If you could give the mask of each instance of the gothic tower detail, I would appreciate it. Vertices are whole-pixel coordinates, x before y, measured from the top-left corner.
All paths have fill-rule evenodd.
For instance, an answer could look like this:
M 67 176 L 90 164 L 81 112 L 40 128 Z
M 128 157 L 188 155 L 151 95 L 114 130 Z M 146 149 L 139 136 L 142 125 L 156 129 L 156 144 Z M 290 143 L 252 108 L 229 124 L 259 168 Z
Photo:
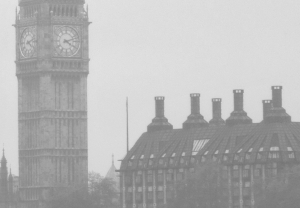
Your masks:
M 19 0 L 19 8 L 16 15 L 16 73 L 18 80 L 19 151 L 20 199 L 22 208 L 31 208 L 42 207 L 56 187 L 67 187 L 79 185 L 87 185 L 88 169 L 87 108 L 87 77 L 89 72 L 88 13 L 84 0 Z
M 7 204 L 8 202 L 8 183 L 7 178 L 8 180 L 7 161 L 5 155 L 4 149 L 3 148 L 3 153 L 1 161 L 0 178 L 0 207 L 3 208 L 8 208 Z

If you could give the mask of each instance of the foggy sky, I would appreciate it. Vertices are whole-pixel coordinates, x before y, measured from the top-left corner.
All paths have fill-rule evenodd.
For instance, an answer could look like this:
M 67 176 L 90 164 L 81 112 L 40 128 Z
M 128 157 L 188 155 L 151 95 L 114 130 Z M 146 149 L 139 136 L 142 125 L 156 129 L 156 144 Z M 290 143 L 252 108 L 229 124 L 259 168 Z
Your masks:
M 140 0 L 88 0 L 91 25 L 90 30 L 90 74 L 88 80 L 89 132 L 89 169 L 105 175 L 111 164 L 111 155 L 114 153 L 117 160 L 124 158 L 126 147 L 126 97 L 129 96 L 130 130 L 131 147 L 154 117 L 154 96 L 165 96 L 165 114 L 174 128 L 180 128 L 190 112 L 190 93 L 201 93 L 201 113 L 208 122 L 211 118 L 211 98 L 222 98 L 223 119 L 227 119 L 233 108 L 233 89 L 244 89 L 244 109 L 255 123 L 262 121 L 262 99 L 271 99 L 271 85 L 283 85 L 283 105 L 294 121 L 300 121 L 300 12 L 300 0 L 251 0 L 228 0 L 224 1 L 208 0 L 187 1 L 171 0 L 158 1 Z M 15 8 L 18 2 L 10 0 L 1 2 L 0 13 L 3 17 L 0 21 L 1 30 L 0 37 L 2 47 L 0 51 L 0 121 L 1 125 L 0 142 L 5 144 L 8 163 L 12 165 L 13 173 L 18 173 L 17 79 L 15 75 L 15 30 L 13 26 L 15 19 Z

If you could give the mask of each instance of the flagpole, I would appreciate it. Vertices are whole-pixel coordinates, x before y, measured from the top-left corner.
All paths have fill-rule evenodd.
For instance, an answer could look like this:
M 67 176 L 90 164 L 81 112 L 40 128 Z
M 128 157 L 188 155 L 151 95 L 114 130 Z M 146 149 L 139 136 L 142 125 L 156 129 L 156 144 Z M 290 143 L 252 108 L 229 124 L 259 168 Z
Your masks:
M 129 126 L 128 111 L 128 98 L 127 96 L 126 103 L 126 113 L 127 117 L 126 115 L 127 119 L 126 117 L 127 121 L 127 154 L 129 151 Z

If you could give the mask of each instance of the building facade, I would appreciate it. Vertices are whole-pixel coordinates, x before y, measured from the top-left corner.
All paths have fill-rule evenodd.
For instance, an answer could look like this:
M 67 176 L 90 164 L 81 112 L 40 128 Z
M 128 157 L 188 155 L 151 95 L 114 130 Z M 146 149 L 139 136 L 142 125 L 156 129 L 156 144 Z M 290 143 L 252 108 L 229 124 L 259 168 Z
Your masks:
M 16 72 L 18 83 L 19 151 L 19 179 L 20 207 L 28 208 L 43 207 L 51 196 L 51 192 L 57 187 L 67 187 L 77 185 L 87 185 L 88 171 L 87 104 L 87 77 L 89 72 L 88 13 L 84 0 L 19 0 L 19 7 L 16 13 Z
M 275 176 L 282 170 L 299 164 L 300 158 L 300 122 L 291 122 L 291 118 L 282 106 L 282 86 L 273 86 L 272 91 L 272 100 L 263 100 L 263 121 L 259 123 L 253 123 L 243 108 L 243 90 L 234 90 L 234 109 L 229 118 L 225 121 L 221 118 L 221 99 L 212 99 L 213 109 L 213 117 L 210 122 L 205 121 L 200 112 L 200 94 L 191 94 L 191 114 L 183 124 L 183 129 L 174 129 L 164 114 L 164 97 L 156 97 L 156 116 L 146 131 L 139 139 L 123 160 L 120 169 L 120 180 L 121 200 L 123 208 L 160 208 L 165 206 L 171 198 L 177 183 L 185 179 L 189 172 L 195 171 L 195 166 L 209 160 L 217 161 L 223 164 L 222 176 L 228 186 L 229 193 L 228 200 L 230 208 L 255 208 L 255 197 L 254 180 L 261 179 L 263 187 L 267 178 Z

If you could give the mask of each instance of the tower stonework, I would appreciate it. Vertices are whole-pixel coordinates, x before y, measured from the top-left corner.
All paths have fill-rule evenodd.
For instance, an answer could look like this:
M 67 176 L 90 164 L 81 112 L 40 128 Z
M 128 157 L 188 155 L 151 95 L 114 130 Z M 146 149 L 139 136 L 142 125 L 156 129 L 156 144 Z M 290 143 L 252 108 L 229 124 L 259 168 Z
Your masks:
M 22 208 L 31 208 L 44 207 L 56 187 L 69 187 L 82 185 L 87 186 L 88 172 L 88 149 L 87 126 L 87 77 L 89 72 L 88 13 L 84 0 L 19 0 L 19 8 L 16 15 L 16 73 L 18 80 L 18 108 L 19 130 L 19 170 L 20 200 Z

